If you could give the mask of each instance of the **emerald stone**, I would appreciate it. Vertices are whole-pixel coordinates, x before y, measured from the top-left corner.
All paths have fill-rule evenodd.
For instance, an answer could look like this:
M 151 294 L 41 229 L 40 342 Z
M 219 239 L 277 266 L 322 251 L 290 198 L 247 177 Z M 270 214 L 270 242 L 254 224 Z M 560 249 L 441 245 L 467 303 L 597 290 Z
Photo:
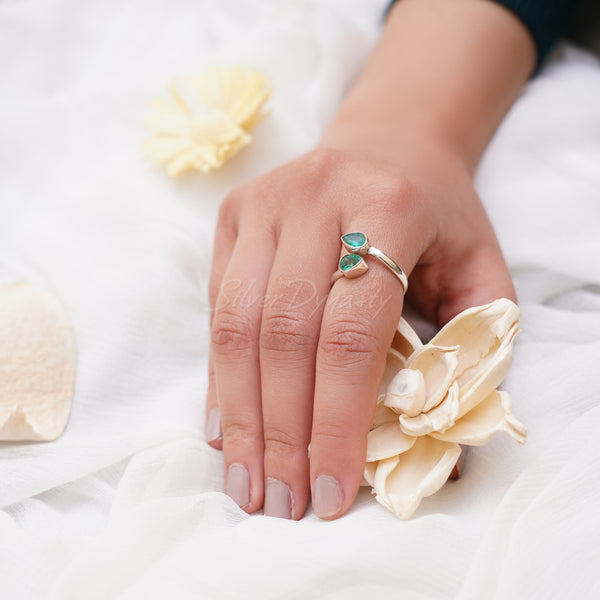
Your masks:
M 342 238 L 343 243 L 353 248 L 360 248 L 365 244 L 367 240 L 365 234 L 359 232 L 356 232 L 343 235 Z
M 361 256 L 354 254 L 348 254 L 343 256 L 340 260 L 339 265 L 340 270 L 344 272 L 349 270 L 356 266 L 362 260 Z

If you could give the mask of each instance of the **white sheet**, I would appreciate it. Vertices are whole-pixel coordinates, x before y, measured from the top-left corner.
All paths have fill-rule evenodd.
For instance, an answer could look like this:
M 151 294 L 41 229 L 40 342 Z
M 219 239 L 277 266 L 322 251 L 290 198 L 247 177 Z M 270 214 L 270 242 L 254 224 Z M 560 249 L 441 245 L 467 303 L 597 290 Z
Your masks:
M 600 598 L 600 510 L 600 178 L 600 67 L 589 55 L 568 47 L 525 91 L 489 147 L 476 180 L 513 272 L 523 312 L 523 328 L 507 388 L 513 396 L 516 416 L 530 427 L 529 441 L 523 448 L 503 437 L 470 452 L 464 477 L 424 502 L 413 521 L 399 522 L 362 490 L 350 514 L 334 523 L 321 522 L 310 513 L 299 523 L 247 515 L 222 493 L 222 457 L 202 441 L 207 325 L 206 292 L 212 232 L 217 205 L 230 188 L 312 148 L 376 38 L 384 0 L 161 0 L 120 2 L 116 0 L 2 0 L 0 12 L 0 280 L 30 279 L 57 293 L 64 300 L 76 330 L 79 356 L 75 401 L 68 429 L 56 443 L 0 445 L 0 597 L 14 599 L 261 598 L 545 599 Z M 217 174 L 172 180 L 137 156 L 147 98 L 162 93 L 173 73 L 200 71 L 207 64 L 239 64 L 265 71 L 274 81 L 273 113 L 256 131 L 255 142 Z

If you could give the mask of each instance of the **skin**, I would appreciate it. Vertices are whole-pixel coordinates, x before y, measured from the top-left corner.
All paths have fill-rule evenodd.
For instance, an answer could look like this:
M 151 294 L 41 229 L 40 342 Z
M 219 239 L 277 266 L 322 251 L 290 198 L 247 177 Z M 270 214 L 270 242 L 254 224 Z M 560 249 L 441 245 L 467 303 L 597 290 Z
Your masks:
M 271 497 L 264 512 L 297 519 L 304 515 L 311 490 L 314 512 L 322 518 L 335 519 L 349 510 L 359 488 L 365 459 L 367 434 L 372 418 L 385 357 L 404 304 L 400 284 L 383 265 L 368 257 L 369 270 L 359 278 L 329 283 L 342 254 L 340 234 L 364 231 L 372 244 L 394 258 L 409 275 L 408 300 L 431 320 L 442 325 L 462 310 L 503 296 L 516 300 L 512 282 L 491 226 L 473 186 L 473 173 L 483 150 L 535 66 L 535 47 L 526 29 L 511 13 L 489 0 L 401 0 L 391 11 L 380 41 L 317 149 L 233 191 L 223 202 L 218 220 L 210 287 L 212 311 L 209 391 L 206 415 L 221 416 L 222 434 L 208 443 L 223 450 L 229 487 L 232 466 L 250 479 L 248 499 L 233 494 L 249 514 L 263 507 L 266 481 L 275 480 L 290 500 L 290 514 L 275 513 Z

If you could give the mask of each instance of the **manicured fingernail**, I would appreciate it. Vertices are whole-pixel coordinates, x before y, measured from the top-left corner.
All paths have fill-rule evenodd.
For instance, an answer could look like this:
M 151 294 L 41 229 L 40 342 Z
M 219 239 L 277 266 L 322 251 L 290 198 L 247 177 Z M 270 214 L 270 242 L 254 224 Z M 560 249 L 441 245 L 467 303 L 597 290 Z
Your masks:
M 222 436 L 221 415 L 220 410 L 217 406 L 211 410 L 208 417 L 206 428 L 206 432 L 207 442 L 214 441 L 220 439 Z
M 249 475 L 247 469 L 242 465 L 238 463 L 234 463 L 229 466 L 226 487 L 226 493 L 242 508 L 250 503 L 250 496 Z
M 335 515 L 341 510 L 343 498 L 340 484 L 334 477 L 327 475 L 321 475 L 316 479 L 314 488 L 313 507 L 314 513 L 321 518 L 326 518 Z
M 264 515 L 269 516 L 287 519 L 291 519 L 292 507 L 292 499 L 289 487 L 284 483 L 274 478 L 268 477 L 266 482 L 264 511 Z

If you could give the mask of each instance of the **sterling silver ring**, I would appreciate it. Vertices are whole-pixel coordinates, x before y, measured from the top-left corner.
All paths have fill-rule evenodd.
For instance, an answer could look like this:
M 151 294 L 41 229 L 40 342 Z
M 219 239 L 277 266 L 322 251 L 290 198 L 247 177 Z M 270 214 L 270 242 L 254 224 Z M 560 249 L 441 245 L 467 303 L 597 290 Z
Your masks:
M 332 284 L 341 277 L 352 278 L 359 277 L 368 270 L 368 266 L 363 257 L 367 255 L 373 256 L 381 262 L 396 276 L 403 288 L 403 294 L 407 293 L 408 281 L 406 276 L 400 267 L 395 261 L 380 250 L 369 245 L 367 237 L 364 233 L 358 232 L 344 234 L 341 238 L 342 244 L 349 253 L 343 256 L 339 261 L 338 270 L 332 275 Z

